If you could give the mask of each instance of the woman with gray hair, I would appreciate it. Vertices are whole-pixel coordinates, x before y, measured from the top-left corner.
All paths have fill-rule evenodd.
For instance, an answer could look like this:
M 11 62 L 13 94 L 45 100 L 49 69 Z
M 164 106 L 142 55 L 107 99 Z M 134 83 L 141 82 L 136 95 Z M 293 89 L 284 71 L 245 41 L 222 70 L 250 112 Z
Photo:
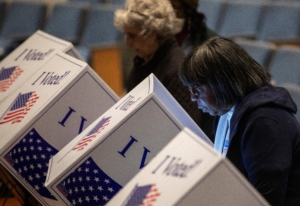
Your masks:
M 178 75 L 179 68 L 184 58 L 184 54 L 182 50 L 178 45 L 174 36 L 176 32 L 176 23 L 177 19 L 169 0 L 127 0 L 125 4 L 125 9 L 115 11 L 114 25 L 126 35 L 126 44 L 133 49 L 136 55 L 134 59 L 134 65 L 130 72 L 128 79 L 126 83 L 127 91 L 131 90 L 152 73 L 157 77 L 166 88 L 199 126 L 201 127 L 201 114 L 199 110 L 197 110 L 197 105 L 189 100 L 189 91 L 181 82 Z

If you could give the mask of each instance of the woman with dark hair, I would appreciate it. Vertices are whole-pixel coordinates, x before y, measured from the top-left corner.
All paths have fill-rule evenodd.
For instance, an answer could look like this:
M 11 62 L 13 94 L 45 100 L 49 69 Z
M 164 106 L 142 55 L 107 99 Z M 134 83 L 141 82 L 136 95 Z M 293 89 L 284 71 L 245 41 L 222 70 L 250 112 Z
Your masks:
M 206 40 L 214 36 L 218 35 L 207 26 L 205 21 L 206 19 L 204 14 L 197 11 L 198 4 L 198 0 L 170 0 L 171 3 L 175 11 L 177 19 L 176 25 L 178 31 L 176 35 L 175 35 L 178 43 L 182 48 L 186 54 L 194 47 L 199 45 Z
M 270 74 L 248 55 L 246 51 L 232 41 L 221 37 L 213 37 L 205 42 L 200 46 L 191 51 L 186 57 L 180 69 L 180 77 L 183 83 L 190 89 L 192 102 L 197 102 L 199 108 L 213 116 L 216 116 L 215 127 L 216 134 L 214 146 L 216 150 L 229 159 L 236 167 L 265 198 L 272 205 L 300 205 L 300 126 L 294 115 L 297 111 L 297 107 L 286 89 L 272 86 L 270 82 L 271 78 Z

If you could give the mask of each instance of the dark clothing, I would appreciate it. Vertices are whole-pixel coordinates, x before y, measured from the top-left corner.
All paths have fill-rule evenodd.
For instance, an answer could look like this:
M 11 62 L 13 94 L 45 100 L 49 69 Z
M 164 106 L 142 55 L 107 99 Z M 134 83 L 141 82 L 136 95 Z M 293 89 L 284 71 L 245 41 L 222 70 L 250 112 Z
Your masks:
M 142 81 L 152 73 L 155 75 L 178 102 L 187 112 L 197 124 L 201 127 L 201 115 L 196 103 L 191 101 L 190 97 L 190 93 L 187 87 L 183 86 L 179 78 L 178 71 L 180 65 L 184 58 L 184 53 L 178 45 L 174 37 L 173 37 L 166 40 L 159 48 L 156 52 L 153 57 L 149 62 L 145 63 L 144 60 L 138 57 L 134 57 L 134 66 L 129 75 L 127 86 L 127 90 L 130 91 Z
M 271 205 L 292 206 L 300 206 L 300 128 L 299 123 L 293 115 L 297 111 L 297 107 L 286 90 L 287 89 L 266 85 L 243 98 L 241 102 L 237 103 L 231 120 L 230 135 L 230 143 L 226 157 L 234 164 L 237 168 L 264 197 Z

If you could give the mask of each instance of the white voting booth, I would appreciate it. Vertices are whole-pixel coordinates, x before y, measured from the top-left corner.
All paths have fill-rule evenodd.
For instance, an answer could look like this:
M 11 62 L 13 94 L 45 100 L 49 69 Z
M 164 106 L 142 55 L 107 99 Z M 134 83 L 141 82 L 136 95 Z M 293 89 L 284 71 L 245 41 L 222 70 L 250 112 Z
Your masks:
M 118 193 L 105 206 L 127 206 L 140 205 L 167 206 L 173 205 L 180 206 L 194 206 L 203 205 L 214 206 L 216 205 L 229 206 L 237 205 L 242 206 L 260 206 L 269 205 L 264 199 L 237 170 L 230 162 L 215 151 L 193 132 L 186 127 L 168 144 L 164 147 L 150 163 L 142 170 Z
M 55 37 L 46 33 L 42 31 L 37 31 L 0 62 L 0 102 L 12 92 L 18 88 L 42 66 L 47 61 L 57 52 L 55 51 L 61 51 L 70 55 L 78 59 L 84 60 L 83 59 L 71 43 Z
M 55 52 L 27 81 L 3 100 L 0 109 L 0 132 L 1 136 L 0 147 L 0 162 L 42 205 L 59 205 L 58 201 L 54 198 L 44 185 L 48 169 L 48 165 L 49 159 L 106 111 L 120 99 L 95 72 L 84 62 L 62 52 Z
M 121 100 L 108 110 L 65 147 L 52 157 L 49 163 L 49 168 L 45 185 L 50 190 L 53 195 L 65 205 L 104 205 L 110 199 L 137 173 L 172 139 L 185 127 L 188 127 L 200 136 L 212 147 L 212 143 L 172 96 L 152 73 L 143 81 L 126 95 Z

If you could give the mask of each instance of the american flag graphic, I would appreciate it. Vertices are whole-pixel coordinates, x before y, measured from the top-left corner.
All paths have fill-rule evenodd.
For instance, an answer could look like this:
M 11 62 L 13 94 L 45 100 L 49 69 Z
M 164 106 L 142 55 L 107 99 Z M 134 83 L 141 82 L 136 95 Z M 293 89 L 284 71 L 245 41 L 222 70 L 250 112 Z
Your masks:
M 5 92 L 9 87 L 18 77 L 23 71 L 19 66 L 12 66 L 14 67 L 5 68 L 3 67 L 0 71 L 0 92 Z
M 20 122 L 25 116 L 34 104 L 39 97 L 38 96 L 35 92 L 30 92 L 28 93 L 22 94 L 20 93 L 9 107 L 7 111 L 4 113 L 0 119 L 0 124 L 3 124 L 11 122 L 12 124 Z
M 106 204 L 122 187 L 110 177 L 100 169 L 90 156 L 86 161 L 79 166 L 79 167 L 56 186 L 58 189 L 67 199 L 73 206 L 78 205 L 98 206 Z
M 44 140 L 38 133 L 34 128 L 19 141 L 4 157 L 4 158 L 24 179 L 32 188 L 37 193 L 44 197 L 56 200 L 55 199 L 44 185 L 46 179 L 48 168 L 48 163 L 51 157 L 57 153 L 58 151 Z
M 87 147 L 88 143 L 88 142 L 92 142 L 95 137 L 103 130 L 104 130 L 107 125 L 109 124 L 111 117 L 103 117 L 92 129 L 84 138 L 80 140 L 80 141 L 76 146 L 71 149 L 74 150 L 83 150 L 86 145 Z
M 155 184 L 150 184 L 148 185 L 142 186 L 138 186 L 136 185 L 132 192 L 130 194 L 126 201 L 125 206 L 140 206 L 138 205 L 147 206 L 152 206 L 153 204 L 157 199 L 160 195 L 160 194 Z

